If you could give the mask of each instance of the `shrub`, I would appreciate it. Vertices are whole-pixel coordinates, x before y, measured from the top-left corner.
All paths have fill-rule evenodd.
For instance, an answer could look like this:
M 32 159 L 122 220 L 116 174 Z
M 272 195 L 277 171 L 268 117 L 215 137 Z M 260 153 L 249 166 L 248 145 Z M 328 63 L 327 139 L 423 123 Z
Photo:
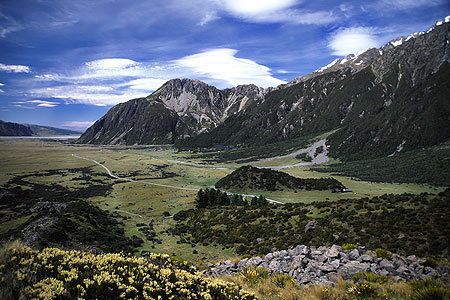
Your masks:
M 252 286 L 256 284 L 262 280 L 268 278 L 270 274 L 270 272 L 266 269 L 262 267 L 254 268 L 256 267 L 251 266 L 244 269 L 240 272 L 240 275 L 243 281 L 244 282 L 251 286 Z
M 387 276 L 379 275 L 369 272 L 361 272 L 363 273 L 358 273 L 353 275 L 352 278 L 353 281 L 356 282 L 368 281 L 369 282 L 381 284 L 388 283 L 390 280 L 391 279 Z
M 366 281 L 361 283 L 357 283 L 349 288 L 347 291 L 348 293 L 356 298 L 362 299 L 372 297 L 377 297 L 378 293 L 377 289 L 374 285 L 369 282 Z
M 146 258 L 138 258 L 122 254 L 107 254 L 95 255 L 89 252 L 73 250 L 66 251 L 55 248 L 46 248 L 39 252 L 23 246 L 13 248 L 9 246 L 0 250 L 0 299 L 36 299 L 74 299 L 78 298 L 89 299 L 208 299 L 242 299 L 249 300 L 256 299 L 254 295 L 240 289 L 237 285 L 218 280 L 205 278 L 186 263 L 173 261 L 168 255 L 161 255 L 151 254 Z
M 342 245 L 343 248 L 347 250 L 352 250 L 357 248 L 358 247 L 354 244 L 350 243 L 346 243 Z
M 275 274 L 272 279 L 272 282 L 278 287 L 283 288 L 287 286 L 288 284 L 295 285 L 295 280 L 290 276 L 283 274 Z
M 392 259 L 392 253 L 386 250 L 381 248 L 377 248 L 375 251 L 376 256 L 380 258 L 387 259 Z
M 422 288 L 419 290 L 415 291 L 413 298 L 415 300 L 446 300 L 450 299 L 450 291 L 449 289 L 442 286 L 429 286 L 427 287 Z

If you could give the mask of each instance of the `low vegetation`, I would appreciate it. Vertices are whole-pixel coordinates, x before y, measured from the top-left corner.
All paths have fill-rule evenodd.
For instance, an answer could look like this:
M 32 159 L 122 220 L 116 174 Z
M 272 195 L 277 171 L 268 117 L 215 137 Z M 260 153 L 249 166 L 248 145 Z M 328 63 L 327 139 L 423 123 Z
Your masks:
M 3 192 L 0 199 L 0 224 L 8 225 L 7 230 L 2 230 L 0 236 L 1 240 L 22 239 L 28 244 L 40 249 L 47 247 L 60 247 L 82 249 L 87 248 L 98 251 L 117 252 L 123 251 L 131 252 L 142 243 L 138 237 L 129 238 L 125 236 L 122 222 L 118 221 L 114 215 L 93 205 L 84 199 L 94 196 L 103 196 L 110 191 L 111 185 L 104 181 L 90 179 L 94 172 L 88 168 L 51 170 L 30 174 L 16 176 L 3 186 Z M 35 182 L 32 178 L 44 178 L 52 176 L 68 176 L 74 174 L 80 174 L 72 179 L 73 182 L 80 182 L 79 186 L 70 188 L 54 183 L 50 185 Z M 82 183 L 90 181 L 87 185 Z
M 66 251 L 55 248 L 46 248 L 41 251 L 36 251 L 16 243 L 5 245 L 0 251 L 0 299 L 7 299 L 206 299 L 224 299 L 246 300 L 257 299 L 254 295 L 243 290 L 235 284 L 222 281 L 209 279 L 202 276 L 186 263 L 174 260 L 167 255 L 150 254 L 147 258 L 139 258 L 118 254 L 105 254 L 95 255 L 89 252 L 79 251 Z
M 366 181 L 383 182 L 416 183 L 424 183 L 433 184 L 439 186 L 449 186 L 450 182 L 450 144 L 446 143 L 439 146 L 429 148 L 397 153 L 390 157 L 385 157 L 374 159 L 368 159 L 335 164 L 312 168 L 316 171 L 339 174 L 359 178 Z
M 287 189 L 296 190 L 294 189 L 317 190 L 332 190 L 336 189 L 341 190 L 346 187 L 334 178 L 322 178 L 318 179 L 310 178 L 297 178 L 286 173 L 269 169 L 252 167 L 253 166 L 244 166 L 239 168 L 217 182 L 215 186 L 218 188 L 222 188 L 228 190 L 257 190 L 274 191 Z
M 252 292 L 260 299 L 275 300 L 330 300 L 334 299 L 347 300 L 355 300 L 372 299 L 376 300 L 397 299 L 437 300 L 446 299 L 450 296 L 450 288 L 447 280 L 442 282 L 430 279 L 405 282 L 399 282 L 391 277 L 378 275 L 371 273 L 363 273 L 355 274 L 351 280 L 344 280 L 339 277 L 334 285 L 318 284 L 320 285 L 307 285 L 301 286 L 297 284 L 294 279 L 287 275 L 277 274 L 272 274 L 267 270 L 261 267 L 256 268 L 250 267 L 245 269 L 237 276 L 223 276 L 224 280 L 235 283 Z
M 394 195 L 384 195 L 380 197 L 357 199 L 347 199 L 334 202 L 316 202 L 309 204 L 296 204 L 272 205 L 259 207 L 245 206 L 240 207 L 219 205 L 182 211 L 174 215 L 177 225 L 170 231 L 174 234 L 179 235 L 182 241 L 231 248 L 239 254 L 266 254 L 275 249 L 281 250 L 301 244 L 319 246 L 337 244 L 346 244 L 349 249 L 353 244 L 374 249 L 381 248 L 404 255 L 416 254 L 422 256 L 448 256 L 450 230 L 448 226 L 450 222 L 450 189 L 437 195 L 429 194 L 414 195 L 410 194 Z M 379 257 L 386 257 L 391 253 L 378 250 Z

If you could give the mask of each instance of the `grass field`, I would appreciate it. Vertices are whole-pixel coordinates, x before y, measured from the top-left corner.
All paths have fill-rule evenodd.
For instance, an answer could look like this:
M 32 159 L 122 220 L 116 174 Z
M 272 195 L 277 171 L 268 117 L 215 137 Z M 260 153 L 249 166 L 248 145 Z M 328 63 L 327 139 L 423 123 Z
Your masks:
M 213 186 L 218 180 L 244 164 L 230 163 L 217 163 L 211 164 L 197 154 L 184 153 L 165 147 L 91 146 L 81 146 L 47 140 L 4 139 L 0 141 L 0 187 L 19 176 L 30 175 L 26 181 L 49 186 L 55 184 L 74 191 L 83 186 L 89 185 L 94 182 L 98 184 L 111 184 L 112 189 L 100 196 L 87 196 L 88 201 L 102 209 L 117 213 L 123 222 L 126 236 L 136 235 L 146 241 L 138 250 L 166 253 L 194 261 L 205 259 L 219 260 L 235 255 L 230 251 L 214 245 L 207 246 L 179 243 L 179 238 L 166 232 L 176 222 L 170 217 L 181 210 L 192 208 L 197 189 Z M 444 189 L 427 185 L 379 183 L 368 182 L 342 176 L 333 176 L 347 187 L 352 189 L 353 193 L 335 194 L 330 191 L 279 191 L 275 192 L 239 191 L 243 193 L 262 194 L 268 198 L 286 203 L 293 202 L 329 201 L 341 199 L 368 197 L 391 193 L 405 193 L 438 192 Z M 312 171 L 309 167 L 283 169 L 292 176 L 310 178 L 331 177 L 331 174 Z M 23 224 L 28 218 L 14 218 L 14 212 L 0 211 L 8 220 L 1 223 L 0 233 Z M 159 243 L 149 242 L 138 228 L 137 223 L 153 223 Z M 133 179 L 133 182 L 111 178 L 105 169 L 91 161 L 72 156 L 72 154 L 101 163 L 119 178 Z M 169 185 L 174 188 L 159 186 L 153 184 Z M 291 159 L 282 163 L 292 163 Z M 81 172 L 80 168 L 89 168 Z M 55 173 L 51 170 L 62 170 Z M 87 177 L 86 170 L 91 172 Z

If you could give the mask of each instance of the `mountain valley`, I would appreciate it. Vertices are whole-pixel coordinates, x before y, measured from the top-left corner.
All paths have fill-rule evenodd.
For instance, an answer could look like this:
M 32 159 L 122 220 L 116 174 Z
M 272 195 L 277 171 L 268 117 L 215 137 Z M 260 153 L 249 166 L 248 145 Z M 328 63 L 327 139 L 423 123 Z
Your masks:
M 1 138 L 0 146 L 0 299 L 76 299 L 261 299 L 276 300 L 311 299 L 448 299 L 450 276 L 449 250 L 450 196 L 450 21 L 448 17 L 427 31 L 397 38 L 381 47 L 337 59 L 328 65 L 277 87 L 263 88 L 253 85 L 242 85 L 221 90 L 198 80 L 172 78 L 147 97 L 133 99 L 113 107 L 76 140 Z M 66 134 L 55 129 L 0 121 L 0 129 L 8 135 L 41 135 Z

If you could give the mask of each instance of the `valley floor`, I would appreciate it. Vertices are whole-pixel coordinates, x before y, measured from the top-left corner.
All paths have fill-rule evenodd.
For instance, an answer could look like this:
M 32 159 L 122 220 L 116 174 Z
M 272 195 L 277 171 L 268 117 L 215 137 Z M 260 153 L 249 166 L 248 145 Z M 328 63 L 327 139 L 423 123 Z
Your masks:
M 40 140 L 1 139 L 0 144 L 0 186 L 20 187 L 26 190 L 31 188 L 36 184 L 63 189 L 74 192 L 90 185 L 101 186 L 109 185 L 109 189 L 102 194 L 85 194 L 84 198 L 90 203 L 117 216 L 118 220 L 124 224 L 125 235 L 129 237 L 136 236 L 145 240 L 138 250 L 174 255 L 191 261 L 210 260 L 219 260 L 235 256 L 232 249 L 225 249 L 219 245 L 208 245 L 179 243 L 179 238 L 167 232 L 177 223 L 170 217 L 180 211 L 194 207 L 196 191 L 213 186 L 218 180 L 244 164 L 228 163 L 210 163 L 189 153 L 178 152 L 166 146 L 142 147 L 112 146 L 79 146 L 54 141 Z M 293 176 L 310 178 L 335 177 L 347 187 L 352 189 L 352 193 L 338 194 L 327 191 L 288 190 L 272 192 L 262 191 L 240 191 L 244 194 L 261 194 L 270 199 L 285 203 L 308 203 L 314 201 L 331 201 L 349 198 L 356 199 L 386 194 L 417 193 L 425 192 L 436 193 L 445 189 L 428 185 L 408 184 L 378 183 L 358 180 L 354 178 L 313 171 L 308 166 L 287 168 L 283 170 Z M 0 235 L 5 236 L 7 232 L 26 223 L 34 214 L 19 216 L 12 211 L 5 209 L 1 212 Z M 307 150 L 300 150 L 290 155 L 257 162 L 253 165 L 266 167 L 294 165 L 295 156 Z M 154 229 L 155 239 L 151 242 L 146 237 L 145 230 L 140 230 L 139 223 L 151 223 Z M 325 142 L 322 138 L 308 149 L 309 153 Z M 326 151 L 315 161 L 319 162 L 326 158 Z

